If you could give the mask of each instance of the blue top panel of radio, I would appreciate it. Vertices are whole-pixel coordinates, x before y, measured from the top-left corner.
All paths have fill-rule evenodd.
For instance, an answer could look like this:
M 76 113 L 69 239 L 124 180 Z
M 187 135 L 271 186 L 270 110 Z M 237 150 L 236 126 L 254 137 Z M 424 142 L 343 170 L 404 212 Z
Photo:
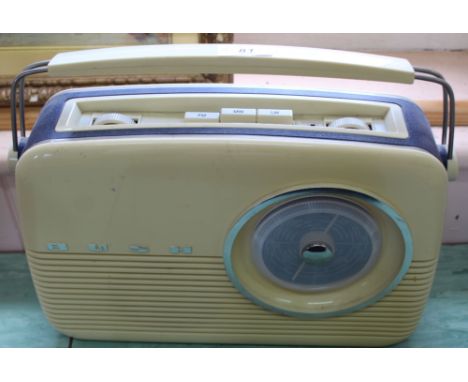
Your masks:
M 181 86 L 168 87 L 160 86 L 111 87 L 76 89 L 64 91 L 57 94 L 49 100 L 42 110 L 26 143 L 20 147 L 20 154 L 41 141 L 57 139 L 67 139 L 97 137 L 148 135 L 206 134 L 217 135 L 250 135 L 279 136 L 364 142 L 416 147 L 427 151 L 445 163 L 445 158 L 441 154 L 436 144 L 429 124 L 422 110 L 411 101 L 401 98 L 389 96 L 301 90 L 258 88 L 198 86 Z M 92 131 L 58 131 L 54 130 L 66 101 L 77 98 L 128 95 L 165 94 L 185 94 L 194 94 L 213 93 L 280 95 L 289 96 L 314 97 L 352 100 L 373 101 L 397 104 L 402 109 L 408 132 L 408 138 L 404 139 L 387 137 L 353 134 L 338 133 L 327 131 L 315 131 L 255 128 L 249 129 L 209 127 L 201 128 L 182 127 L 178 128 L 139 128 Z

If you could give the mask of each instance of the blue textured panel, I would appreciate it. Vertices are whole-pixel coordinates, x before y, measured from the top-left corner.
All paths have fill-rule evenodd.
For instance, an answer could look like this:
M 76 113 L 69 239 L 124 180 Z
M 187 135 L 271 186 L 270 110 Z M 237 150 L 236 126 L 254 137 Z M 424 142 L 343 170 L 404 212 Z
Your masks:
M 57 94 L 49 100 L 42 110 L 25 147 L 23 151 L 44 140 L 57 139 L 68 139 L 90 137 L 105 137 L 133 135 L 158 135 L 197 134 L 279 136 L 366 142 L 393 145 L 416 147 L 427 151 L 440 160 L 440 155 L 428 122 L 421 109 L 415 104 L 408 100 L 396 97 L 346 93 L 297 90 L 254 88 L 226 87 L 209 87 L 205 86 L 195 87 L 182 86 L 178 87 L 150 86 L 124 86 L 120 87 L 91 88 L 63 91 Z M 383 102 L 395 104 L 401 107 L 408 129 L 409 137 L 405 139 L 328 132 L 296 130 L 269 129 L 209 128 L 163 128 L 125 129 L 98 131 L 72 132 L 56 132 L 55 128 L 66 100 L 89 97 L 114 96 L 124 95 L 179 94 L 185 93 L 196 94 L 218 93 L 223 94 L 255 94 L 312 97 L 357 100 Z

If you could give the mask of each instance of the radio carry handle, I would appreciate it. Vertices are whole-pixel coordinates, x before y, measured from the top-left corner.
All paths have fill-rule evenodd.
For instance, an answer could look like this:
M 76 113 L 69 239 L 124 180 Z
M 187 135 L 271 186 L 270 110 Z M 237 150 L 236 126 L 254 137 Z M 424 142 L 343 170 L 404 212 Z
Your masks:
M 415 79 L 439 84 L 443 89 L 443 105 L 442 144 L 446 145 L 448 139 L 447 156 L 447 167 L 454 166 L 454 146 L 455 124 L 455 97 L 451 87 L 440 73 L 429 69 L 414 67 L 405 59 L 378 55 L 325 49 L 264 45 L 224 44 L 175 44 L 171 45 L 153 45 L 106 48 L 59 53 L 49 61 L 41 61 L 28 66 L 15 78 L 11 85 L 10 100 L 11 123 L 13 151 L 18 153 L 17 108 L 16 94 L 19 87 L 18 101 L 21 137 L 26 138 L 24 108 L 24 79 L 31 75 L 47 72 L 50 77 L 94 76 L 99 75 L 123 75 L 197 73 L 235 73 L 292 75 L 379 81 L 411 84 Z

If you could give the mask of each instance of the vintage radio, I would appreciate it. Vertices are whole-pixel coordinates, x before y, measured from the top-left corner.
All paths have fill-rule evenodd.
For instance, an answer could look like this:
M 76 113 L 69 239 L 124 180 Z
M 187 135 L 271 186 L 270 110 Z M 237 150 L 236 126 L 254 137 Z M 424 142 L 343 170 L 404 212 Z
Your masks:
M 418 324 L 431 287 L 440 248 L 448 178 L 456 169 L 453 152 L 455 104 L 452 90 L 439 73 L 411 66 L 406 60 L 367 54 L 293 47 L 229 45 L 162 45 L 101 49 L 59 54 L 50 61 L 29 65 L 12 85 L 12 120 L 19 215 L 29 265 L 43 311 L 57 330 L 69 336 L 85 339 L 217 343 L 376 346 L 392 344 L 407 338 Z M 56 76 L 121 75 L 172 73 L 251 73 L 304 75 L 408 83 L 416 79 L 439 83 L 444 89 L 444 118 L 442 144 L 437 146 L 424 113 L 410 100 L 393 96 L 290 89 L 252 88 L 229 85 L 161 85 L 82 88 L 61 92 L 47 102 L 27 139 L 24 126 L 24 96 L 19 92 L 20 129 L 16 121 L 16 88 L 22 88 L 25 76 L 43 72 Z

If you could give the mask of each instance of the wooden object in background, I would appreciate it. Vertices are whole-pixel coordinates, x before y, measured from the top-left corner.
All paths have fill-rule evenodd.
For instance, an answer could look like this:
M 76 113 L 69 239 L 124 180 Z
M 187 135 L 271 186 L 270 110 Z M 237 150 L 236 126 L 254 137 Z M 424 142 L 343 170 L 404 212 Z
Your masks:
M 66 89 L 78 87 L 135 84 L 184 83 L 209 83 L 213 82 L 232 83 L 232 75 L 202 73 L 194 75 L 184 75 L 117 77 L 56 78 L 49 78 L 44 75 L 32 76 L 27 78 L 25 84 L 25 101 L 27 106 L 42 106 L 53 94 Z M 0 57 L 7 55 L 2 59 L 9 64 L 0 70 L 0 126 L 0 130 L 5 129 L 4 118 L 5 109 L 9 106 L 11 82 L 16 74 L 20 71 L 22 67 L 33 62 L 49 58 L 60 51 L 64 51 L 95 47 L 84 46 L 80 47 L 62 47 L 58 46 L 46 47 L 39 46 L 25 47 L 0 47 Z M 176 34 L 165 36 L 162 42 L 168 42 L 181 43 L 192 42 L 209 43 L 231 43 L 234 35 L 225 33 L 208 33 L 199 35 L 193 34 Z

